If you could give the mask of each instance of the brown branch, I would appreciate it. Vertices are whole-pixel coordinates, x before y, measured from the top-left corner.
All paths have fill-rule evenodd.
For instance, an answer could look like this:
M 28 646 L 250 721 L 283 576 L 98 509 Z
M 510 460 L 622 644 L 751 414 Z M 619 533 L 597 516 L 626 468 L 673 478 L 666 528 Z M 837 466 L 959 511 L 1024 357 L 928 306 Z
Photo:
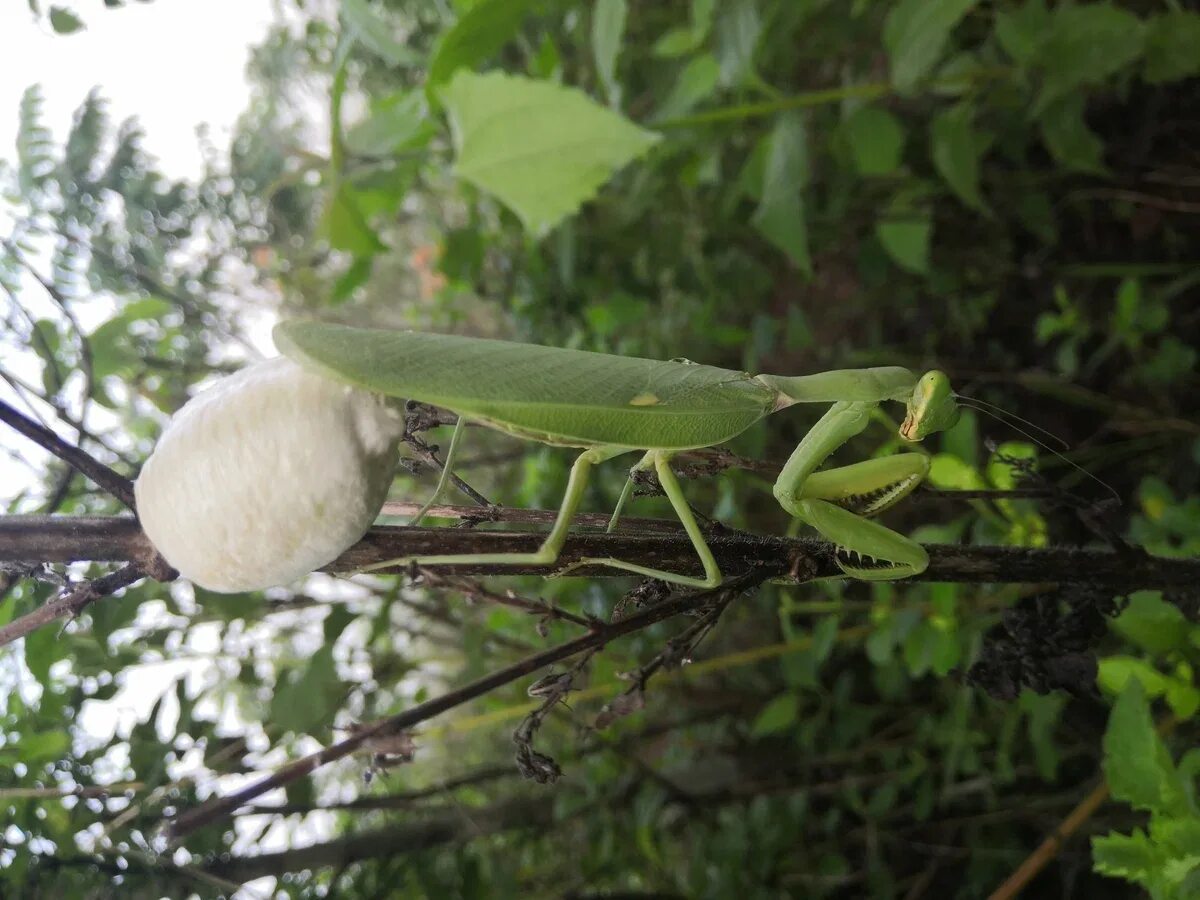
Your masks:
M 144 574 L 141 566 L 131 563 L 116 571 L 79 585 L 58 599 L 49 602 L 20 618 L 0 628 L 0 648 L 27 635 L 38 628 L 64 617 L 74 617 L 93 602 L 141 579 Z
M 353 753 L 374 737 L 400 732 L 547 666 L 580 653 L 602 647 L 613 640 L 679 614 L 708 605 L 715 594 L 739 591 L 754 587 L 779 570 L 763 569 L 731 581 L 715 589 L 678 595 L 658 605 L 615 623 L 598 628 L 577 638 L 540 652 L 396 715 L 382 720 L 337 743 L 288 765 L 268 777 L 226 796 L 217 798 L 176 817 L 168 828 L 172 840 L 177 840 L 198 829 L 226 817 L 256 797 L 307 776 L 322 766 Z
M 1018 895 L 1028 884 L 1058 853 L 1079 827 L 1108 799 L 1109 793 L 1107 782 L 1101 780 L 1071 811 L 1055 829 L 1021 865 L 989 896 L 989 900 L 1010 900 Z
M 978 583 L 1086 583 L 1117 594 L 1137 589 L 1195 591 L 1200 582 L 1200 559 L 1174 559 L 1072 547 L 1032 548 L 997 546 L 926 545 L 932 561 L 926 572 L 906 581 Z M 84 560 L 143 561 L 146 543 L 134 520 L 126 517 L 0 516 L 0 561 L 65 563 Z M 473 554 L 534 551 L 545 537 L 539 532 L 393 526 L 376 526 L 356 545 L 324 569 L 334 573 L 351 572 L 376 563 L 437 554 Z M 679 529 L 671 533 L 576 533 L 568 538 L 558 564 L 551 566 L 468 564 L 436 567 L 442 575 L 551 575 L 559 567 L 584 557 L 612 557 L 685 574 L 703 574 L 688 537 Z M 817 539 L 793 539 L 730 531 L 709 535 L 707 541 L 726 576 L 763 566 L 786 566 L 791 580 L 840 576 L 831 544 Z M 628 577 L 628 573 L 598 565 L 573 571 L 571 576 Z M 380 571 L 404 572 L 404 565 Z
M 33 421 L 5 402 L 0 399 L 0 420 L 67 463 L 114 496 L 130 510 L 136 510 L 132 482 L 82 450 L 66 442 L 52 431 Z

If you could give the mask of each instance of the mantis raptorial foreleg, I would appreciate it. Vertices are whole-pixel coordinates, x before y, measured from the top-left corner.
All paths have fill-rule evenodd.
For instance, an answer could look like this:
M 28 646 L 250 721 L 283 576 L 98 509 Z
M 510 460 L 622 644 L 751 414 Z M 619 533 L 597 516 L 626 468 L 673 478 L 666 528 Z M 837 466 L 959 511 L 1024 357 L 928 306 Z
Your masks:
M 877 459 L 818 473 L 814 471 L 837 448 L 866 427 L 874 402 L 837 402 L 799 443 L 774 485 L 774 495 L 785 510 L 811 525 L 839 547 L 838 564 L 850 576 L 866 580 L 891 580 L 921 573 L 928 565 L 928 554 L 919 544 L 865 517 L 882 511 L 912 491 L 928 473 L 928 458 L 912 453 Z M 858 566 L 845 557 L 852 556 L 864 563 Z

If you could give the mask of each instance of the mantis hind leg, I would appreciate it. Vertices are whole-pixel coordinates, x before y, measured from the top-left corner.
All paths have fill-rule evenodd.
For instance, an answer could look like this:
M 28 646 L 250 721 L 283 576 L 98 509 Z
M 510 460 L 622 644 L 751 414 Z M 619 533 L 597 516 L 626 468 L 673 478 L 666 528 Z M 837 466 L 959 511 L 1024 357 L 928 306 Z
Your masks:
M 514 565 L 552 565 L 558 558 L 567 536 L 571 522 L 581 502 L 592 466 L 618 455 L 629 452 L 629 448 L 611 447 L 597 447 L 586 450 L 578 456 L 571 469 L 566 490 L 553 526 L 538 550 L 528 553 L 458 554 L 393 559 L 361 568 L 350 574 L 358 574 L 395 566 L 413 564 L 426 565 L 479 564 Z
M 562 575 L 573 569 L 587 565 L 602 565 L 681 585 L 702 588 L 710 588 L 719 585 L 723 579 L 720 569 L 687 502 L 677 479 L 669 464 L 671 454 L 659 451 L 650 451 L 635 469 L 643 467 L 652 460 L 658 479 L 691 541 L 705 571 L 705 576 L 701 578 L 676 573 L 610 558 L 584 558 L 559 571 L 556 575 Z

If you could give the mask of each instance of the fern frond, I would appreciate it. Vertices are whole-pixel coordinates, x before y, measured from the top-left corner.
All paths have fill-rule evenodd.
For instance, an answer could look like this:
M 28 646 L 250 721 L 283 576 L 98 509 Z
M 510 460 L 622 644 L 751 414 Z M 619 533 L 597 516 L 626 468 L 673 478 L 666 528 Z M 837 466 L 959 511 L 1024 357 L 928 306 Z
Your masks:
M 44 99 L 39 85 L 35 84 L 25 89 L 20 102 L 18 131 L 16 140 L 18 185 L 21 194 L 32 201 L 35 194 L 40 193 L 55 166 L 52 150 L 51 134 L 42 121 Z

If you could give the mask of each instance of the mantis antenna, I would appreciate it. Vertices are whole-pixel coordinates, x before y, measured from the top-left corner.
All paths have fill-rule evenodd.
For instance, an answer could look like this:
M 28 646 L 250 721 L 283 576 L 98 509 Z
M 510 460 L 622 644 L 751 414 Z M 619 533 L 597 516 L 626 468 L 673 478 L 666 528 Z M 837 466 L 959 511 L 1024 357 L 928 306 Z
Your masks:
M 1069 444 L 1057 436 L 1027 420 L 992 404 L 956 393 L 955 398 L 965 406 L 992 417 L 998 421 L 1009 426 L 1026 438 L 1032 441 L 1087 477 L 1104 487 L 1120 505 L 1122 501 L 1120 496 L 1112 486 L 1077 463 L 1071 460 L 1058 450 L 1017 424 L 1019 422 L 1053 439 L 1065 449 L 1069 449 Z

